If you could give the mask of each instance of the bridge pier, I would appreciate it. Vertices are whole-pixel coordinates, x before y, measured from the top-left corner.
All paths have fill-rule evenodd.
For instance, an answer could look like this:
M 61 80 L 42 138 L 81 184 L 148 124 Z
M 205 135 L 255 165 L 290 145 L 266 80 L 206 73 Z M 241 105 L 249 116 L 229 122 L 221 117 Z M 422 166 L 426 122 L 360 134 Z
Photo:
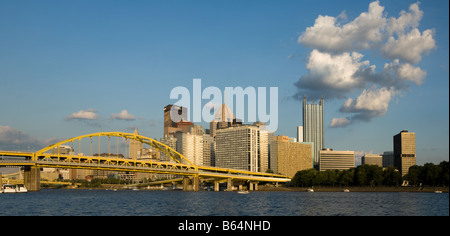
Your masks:
M 192 180 L 188 177 L 183 177 L 183 191 L 199 191 L 199 178 L 198 176 L 194 176 L 192 179 Z
M 227 191 L 233 191 L 233 183 L 231 178 L 228 178 L 227 181 Z
M 253 190 L 257 191 L 258 189 L 258 183 L 260 182 L 249 182 L 249 190 L 251 191 L 255 191 Z
M 40 169 L 39 167 L 31 166 L 25 166 L 24 175 L 24 186 L 26 187 L 28 191 L 40 191 Z
M 216 180 L 214 182 L 214 191 L 220 191 L 219 184 L 220 182 Z

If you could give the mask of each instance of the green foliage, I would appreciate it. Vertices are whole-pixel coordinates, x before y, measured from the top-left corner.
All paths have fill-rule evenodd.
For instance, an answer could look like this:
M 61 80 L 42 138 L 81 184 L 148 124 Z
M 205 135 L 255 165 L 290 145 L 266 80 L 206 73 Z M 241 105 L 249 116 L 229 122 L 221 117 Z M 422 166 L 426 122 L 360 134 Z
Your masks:
M 299 187 L 306 187 L 315 185 L 324 186 L 333 186 L 337 185 L 342 186 L 381 186 L 400 186 L 403 180 L 408 180 L 413 185 L 442 186 L 449 186 L 449 161 L 444 161 L 437 165 L 428 162 L 423 166 L 413 166 L 409 169 L 409 173 L 402 178 L 401 174 L 393 167 L 384 168 L 374 165 L 363 165 L 348 170 L 338 171 L 329 170 L 320 172 L 315 169 L 311 169 L 298 171 L 292 180 L 292 185 Z
M 410 183 L 416 185 L 421 184 L 429 186 L 449 186 L 449 161 L 443 161 L 438 165 L 431 163 L 425 163 L 424 166 L 417 166 L 417 165 L 410 167 L 409 172 L 405 177 Z

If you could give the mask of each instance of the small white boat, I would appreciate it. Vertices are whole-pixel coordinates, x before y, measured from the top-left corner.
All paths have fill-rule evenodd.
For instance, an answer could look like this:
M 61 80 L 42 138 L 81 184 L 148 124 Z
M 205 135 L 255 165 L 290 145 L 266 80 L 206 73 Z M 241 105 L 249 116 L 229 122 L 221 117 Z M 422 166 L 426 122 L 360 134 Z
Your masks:
M 309 192 L 313 192 L 315 191 L 311 188 L 309 188 L 305 191 Z
M 16 193 L 16 190 L 14 186 L 10 184 L 4 184 L 3 187 L 3 193 Z
M 350 192 L 350 190 L 348 189 L 343 189 L 343 192 Z
M 239 194 L 249 194 L 249 191 L 247 190 L 240 190 L 236 192 Z
M 437 191 L 434 191 L 434 193 L 441 193 L 443 192 L 439 190 L 435 190 Z
M 27 193 L 28 192 L 26 187 L 24 186 L 16 186 L 16 192 L 19 193 Z

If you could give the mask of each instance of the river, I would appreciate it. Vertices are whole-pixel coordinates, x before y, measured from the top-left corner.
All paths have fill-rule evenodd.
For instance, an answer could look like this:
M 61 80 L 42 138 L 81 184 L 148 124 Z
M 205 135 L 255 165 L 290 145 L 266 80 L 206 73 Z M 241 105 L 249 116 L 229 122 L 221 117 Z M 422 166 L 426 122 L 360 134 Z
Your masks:
M 194 192 L 172 191 L 143 191 L 121 190 L 117 191 L 105 190 L 48 190 L 44 189 L 39 192 L 31 192 L 24 194 L 0 194 L 0 215 L 7 216 L 39 216 L 43 215 L 54 216 L 161 216 L 449 216 L 449 194 L 398 192 L 312 192 L 250 192 L 250 194 L 238 194 L 234 192 Z

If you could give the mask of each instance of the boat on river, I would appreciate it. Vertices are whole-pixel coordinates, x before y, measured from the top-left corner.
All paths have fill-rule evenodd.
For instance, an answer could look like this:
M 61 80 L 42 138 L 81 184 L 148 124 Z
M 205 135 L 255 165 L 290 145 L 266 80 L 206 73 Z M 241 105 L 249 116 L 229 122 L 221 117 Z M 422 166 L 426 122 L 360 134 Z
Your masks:
M 240 190 L 236 192 L 239 194 L 249 194 L 249 191 L 247 190 Z
M 28 192 L 25 186 L 15 186 L 11 184 L 4 184 L 0 192 L 3 193 L 26 193 Z

